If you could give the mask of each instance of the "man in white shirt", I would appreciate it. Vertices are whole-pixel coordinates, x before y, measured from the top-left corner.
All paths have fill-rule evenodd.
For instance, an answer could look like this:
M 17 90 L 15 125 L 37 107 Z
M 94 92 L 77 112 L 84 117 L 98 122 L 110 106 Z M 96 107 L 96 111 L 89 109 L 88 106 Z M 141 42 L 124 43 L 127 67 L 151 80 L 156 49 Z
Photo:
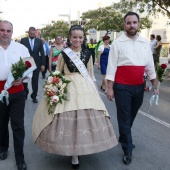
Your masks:
M 144 92 L 144 81 L 143 76 L 145 71 L 153 86 L 155 81 L 156 76 L 154 66 L 153 58 L 149 42 L 138 34 L 137 31 L 140 25 L 140 20 L 138 14 L 133 12 L 128 12 L 124 17 L 124 26 L 125 32 L 118 38 L 113 42 L 110 50 L 107 69 L 106 78 L 108 82 L 107 98 L 112 101 L 115 96 L 115 100 L 117 109 L 117 116 L 119 128 L 119 142 L 121 143 L 124 154 L 123 159 L 123 163 L 127 165 L 131 163 L 132 159 L 132 150 L 135 146 L 132 142 L 131 128 L 134 120 L 141 105 L 142 105 Z
M 8 106 L 6 100 L 2 99 L 0 102 L 0 160 L 4 160 L 6 159 L 8 155 L 9 141 L 9 136 L 8 125 L 10 119 L 10 121 L 13 134 L 14 147 L 16 163 L 18 168 L 18 170 L 26 170 L 27 168 L 25 163 L 23 150 L 24 144 L 25 133 L 24 126 L 24 118 L 25 100 L 25 96 L 26 94 L 24 90 L 23 84 L 23 80 L 15 80 L 17 81 L 13 81 L 12 86 L 7 90 L 9 94 L 9 104 Z M 21 58 L 29 57 L 30 55 L 27 48 L 20 44 L 11 40 L 12 35 L 13 31 L 13 25 L 8 21 L 1 20 L 0 23 L 0 55 L 1 59 L 0 66 L 0 93 L 4 90 L 4 86 L 11 68 L 11 65 L 19 61 L 21 56 Z
M 151 39 L 150 45 L 152 53 L 153 55 L 155 51 L 154 48 L 156 46 L 157 42 L 156 38 L 155 40 L 155 35 L 153 34 L 150 35 L 150 41 Z

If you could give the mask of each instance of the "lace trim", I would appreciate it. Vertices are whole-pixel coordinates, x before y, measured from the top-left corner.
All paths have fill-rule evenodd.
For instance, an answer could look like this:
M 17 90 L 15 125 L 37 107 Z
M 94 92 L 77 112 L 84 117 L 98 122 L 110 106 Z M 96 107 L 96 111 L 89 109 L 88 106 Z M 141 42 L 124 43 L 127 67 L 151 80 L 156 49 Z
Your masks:
M 104 131 L 105 132 L 107 129 L 112 128 L 112 124 L 110 122 L 108 125 L 102 126 L 95 129 L 87 128 L 89 129 L 78 129 L 77 131 L 77 135 L 83 135 L 81 136 L 86 135 L 86 136 L 88 135 L 92 135 L 94 133 L 104 133 L 104 135 L 105 135 Z M 72 136 L 74 132 L 70 130 L 66 129 L 62 126 L 57 129 L 59 130 L 54 130 L 50 133 L 54 136 L 51 137 L 53 137 L 57 136 L 58 138 L 62 139 L 67 136 Z M 48 128 L 46 128 L 41 132 L 47 133 L 48 135 L 50 127 L 46 127 Z
M 38 138 L 36 139 L 43 144 L 47 145 L 49 147 L 55 147 L 61 149 L 59 148 L 64 149 L 74 149 L 85 148 L 90 147 L 97 146 L 111 142 L 111 141 L 116 139 L 116 136 L 112 136 L 112 137 L 106 140 L 105 140 L 98 142 L 89 144 L 85 144 L 73 145 L 63 145 L 51 144 L 41 140 L 42 139 Z
M 77 118 L 66 117 L 64 116 L 57 117 L 57 120 L 69 120 L 74 121 L 86 119 L 99 119 L 105 117 L 107 117 L 103 114 L 102 114 L 98 116 L 88 116 L 90 117 L 85 116 L 81 116 Z

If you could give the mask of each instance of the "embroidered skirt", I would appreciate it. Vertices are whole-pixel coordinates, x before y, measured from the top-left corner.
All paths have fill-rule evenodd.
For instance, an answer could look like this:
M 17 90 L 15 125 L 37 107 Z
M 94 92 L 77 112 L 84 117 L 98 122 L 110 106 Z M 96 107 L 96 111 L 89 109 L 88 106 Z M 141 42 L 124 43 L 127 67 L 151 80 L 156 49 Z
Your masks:
M 52 122 L 44 129 L 42 131 L 38 137 L 35 142 L 41 149 L 50 153 L 54 153 L 56 154 L 69 156 L 78 155 L 83 155 L 95 153 L 107 150 L 117 145 L 117 140 L 111 123 L 109 117 L 107 117 L 100 111 L 95 110 L 91 109 L 84 110 L 71 111 L 60 114 L 55 115 Z
M 117 140 L 113 129 L 110 120 L 109 115 L 105 106 L 99 95 L 94 90 L 90 84 L 79 74 L 73 74 L 69 75 L 64 75 L 72 81 L 68 85 L 68 89 L 67 96 L 68 100 L 64 100 L 62 104 L 57 104 L 54 110 L 54 114 L 48 115 L 48 107 L 47 103 L 43 97 L 36 111 L 33 121 L 33 126 L 32 128 L 34 141 L 41 149 L 50 153 L 55 153 L 55 154 L 71 156 L 76 155 L 83 155 L 95 153 L 103 151 L 109 149 L 113 147 L 117 144 Z

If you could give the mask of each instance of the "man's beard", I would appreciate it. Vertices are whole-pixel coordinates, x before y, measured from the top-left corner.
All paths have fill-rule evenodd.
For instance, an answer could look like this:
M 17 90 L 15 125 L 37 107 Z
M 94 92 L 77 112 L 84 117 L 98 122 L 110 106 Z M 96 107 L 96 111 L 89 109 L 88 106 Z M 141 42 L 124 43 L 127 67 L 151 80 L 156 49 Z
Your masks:
M 35 37 L 30 36 L 32 37 L 29 36 L 30 39 L 34 39 Z
M 6 40 L 1 39 L 0 42 L 1 43 L 4 45 L 6 45 L 10 44 L 11 40 L 11 38 L 9 38 Z
M 135 36 L 137 34 L 137 30 L 133 31 L 133 32 L 126 30 L 127 35 L 131 36 Z

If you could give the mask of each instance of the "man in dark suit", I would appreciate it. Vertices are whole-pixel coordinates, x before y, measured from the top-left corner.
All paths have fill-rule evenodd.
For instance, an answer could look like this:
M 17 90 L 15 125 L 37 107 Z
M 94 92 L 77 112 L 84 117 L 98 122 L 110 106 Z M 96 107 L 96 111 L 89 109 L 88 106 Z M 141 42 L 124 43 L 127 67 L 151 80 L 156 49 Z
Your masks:
M 43 45 L 42 40 L 38 38 L 36 38 L 36 29 L 34 27 L 30 27 L 29 30 L 28 35 L 30 36 L 23 38 L 22 38 L 20 43 L 27 47 L 31 56 L 33 57 L 37 67 L 37 69 L 33 71 L 32 82 L 32 86 L 33 94 L 32 92 L 31 97 L 33 101 L 33 103 L 38 103 L 38 100 L 36 99 L 38 91 L 38 82 L 40 69 L 42 71 L 44 71 L 45 67 L 45 59 Z M 22 83 L 24 84 L 24 88 L 28 96 L 28 83 Z

